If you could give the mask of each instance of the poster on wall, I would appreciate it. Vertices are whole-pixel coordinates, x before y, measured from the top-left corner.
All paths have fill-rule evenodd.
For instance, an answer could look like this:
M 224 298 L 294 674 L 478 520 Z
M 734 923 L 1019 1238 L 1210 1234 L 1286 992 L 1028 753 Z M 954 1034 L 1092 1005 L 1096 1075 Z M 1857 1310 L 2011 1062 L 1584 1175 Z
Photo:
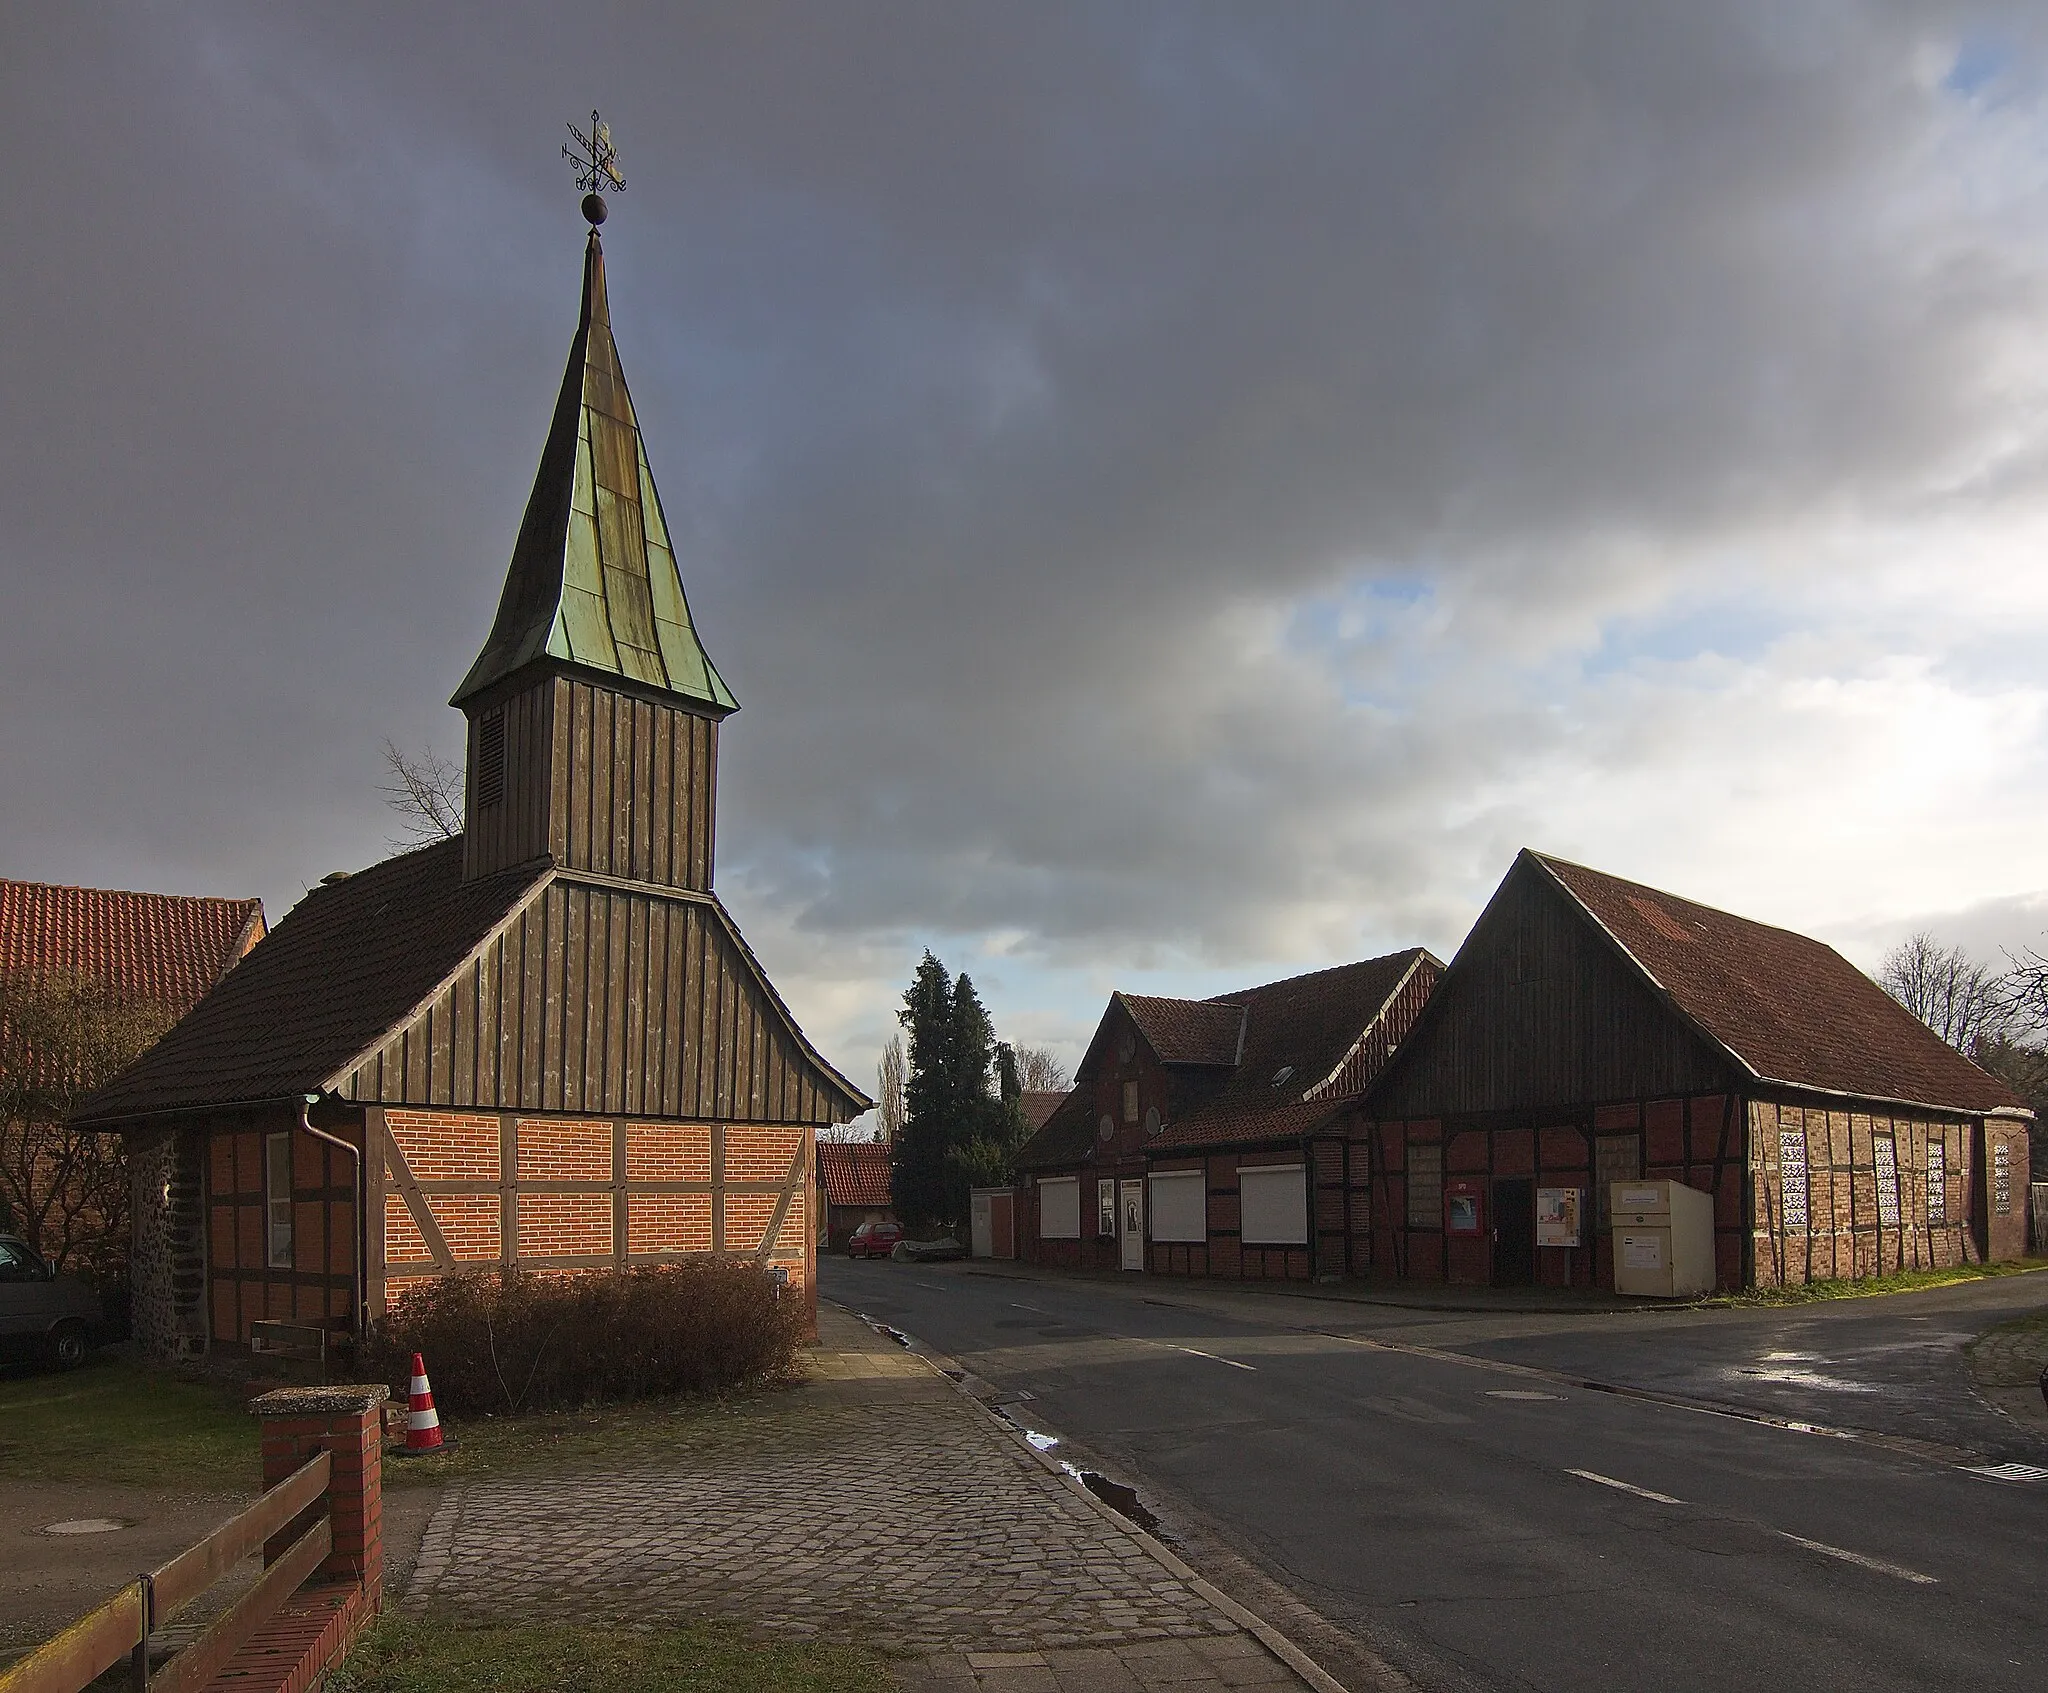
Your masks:
M 1446 1183 L 1445 1198 L 1445 1226 L 1448 1233 L 1454 1235 L 1477 1235 L 1482 1231 L 1480 1199 L 1476 1185 L 1469 1182 Z
M 1536 1221 L 1538 1246 L 1573 1248 L 1581 1246 L 1581 1219 L 1584 1191 L 1576 1187 L 1562 1188 L 1539 1188 L 1537 1192 Z

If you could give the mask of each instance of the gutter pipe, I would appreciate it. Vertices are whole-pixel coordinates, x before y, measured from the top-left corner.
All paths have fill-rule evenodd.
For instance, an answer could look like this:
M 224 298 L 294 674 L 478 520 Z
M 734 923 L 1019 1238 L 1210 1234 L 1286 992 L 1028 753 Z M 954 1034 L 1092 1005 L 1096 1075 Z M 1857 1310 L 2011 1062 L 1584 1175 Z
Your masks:
M 363 1178 L 364 1162 L 363 1150 L 347 1140 L 315 1127 L 309 1122 L 310 1107 L 320 1099 L 319 1094 L 302 1094 L 299 1098 L 298 1127 L 310 1136 L 348 1154 L 354 1165 L 354 1207 L 356 1223 L 352 1280 L 352 1307 L 355 1333 L 359 1339 L 365 1335 L 367 1327 L 366 1297 L 364 1282 L 367 1224 Z

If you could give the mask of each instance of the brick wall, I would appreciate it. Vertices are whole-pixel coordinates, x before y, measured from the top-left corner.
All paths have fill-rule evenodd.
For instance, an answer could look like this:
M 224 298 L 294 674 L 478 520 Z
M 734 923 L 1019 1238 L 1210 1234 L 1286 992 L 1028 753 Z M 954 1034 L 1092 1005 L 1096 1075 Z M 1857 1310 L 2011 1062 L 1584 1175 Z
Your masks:
M 1766 1286 L 1954 1266 L 1979 1256 L 1969 1228 L 1976 1155 L 1972 1124 L 1927 1116 L 1753 1100 L 1748 1108 L 1754 1272 L 1757 1285 Z M 1881 1182 L 1882 1147 L 1889 1145 L 1892 1179 Z
M 592 1269 L 626 1263 L 712 1250 L 754 1255 L 781 1209 L 771 1257 L 801 1297 L 814 1298 L 813 1132 L 805 1126 L 681 1124 L 394 1109 L 383 1114 L 390 1138 L 457 1265 L 503 1262 L 509 1245 L 518 1264 L 544 1273 Z M 386 1305 L 437 1267 L 431 1243 L 422 1232 L 395 1161 L 384 1182 L 378 1263 Z M 798 1174 L 786 1202 L 793 1163 Z

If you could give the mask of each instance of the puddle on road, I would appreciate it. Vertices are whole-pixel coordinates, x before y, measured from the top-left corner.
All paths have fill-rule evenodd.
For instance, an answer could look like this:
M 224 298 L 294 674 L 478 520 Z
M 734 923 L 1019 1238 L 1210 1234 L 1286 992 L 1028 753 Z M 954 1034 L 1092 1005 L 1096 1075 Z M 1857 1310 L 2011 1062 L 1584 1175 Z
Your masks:
M 1876 1385 L 1827 1375 L 1806 1367 L 1804 1361 L 1765 1362 L 1752 1365 L 1735 1367 L 1727 1372 L 1731 1376 L 1754 1382 L 1812 1389 L 1841 1394 L 1875 1394 L 1884 1391 Z
M 1061 1468 L 1110 1508 L 1146 1532 L 1164 1541 L 1168 1538 L 1163 1532 L 1158 1519 L 1143 1505 L 1134 1489 L 1111 1480 L 1098 1472 L 1082 1469 L 1068 1462 L 1062 1462 Z

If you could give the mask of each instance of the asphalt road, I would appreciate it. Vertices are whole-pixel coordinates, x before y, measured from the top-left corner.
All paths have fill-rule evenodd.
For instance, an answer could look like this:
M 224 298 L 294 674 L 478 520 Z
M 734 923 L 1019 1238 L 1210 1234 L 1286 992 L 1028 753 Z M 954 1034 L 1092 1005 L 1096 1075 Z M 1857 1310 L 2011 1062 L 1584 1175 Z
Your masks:
M 2048 1297 L 2048 1284 L 1915 1308 L 1900 1299 L 1771 1312 L 1543 1317 L 1389 1310 L 1156 1279 L 1023 1278 L 973 1267 L 831 1262 L 823 1269 L 824 1294 L 900 1329 L 1021 1400 L 1007 1414 L 1061 1441 L 1060 1453 L 1132 1486 L 1199 1566 L 1250 1603 L 1270 1577 L 1329 1624 L 1318 1653 L 1348 1685 L 1366 1685 L 1374 1655 L 1426 1688 L 1737 1689 L 2040 1688 L 2048 1661 L 2048 1483 L 1989 1481 L 1964 1466 L 2035 1453 L 2020 1434 L 1994 1449 L 1956 1376 L 1953 1338 Z M 1933 1380 L 1961 1392 L 1958 1415 L 1851 1440 L 1575 1385 L 1604 1376 L 1620 1384 L 1740 1405 L 1795 1419 L 1812 1404 L 1914 1416 Z M 1891 1370 L 1901 1391 L 1853 1392 L 1798 1377 L 1884 1385 Z

